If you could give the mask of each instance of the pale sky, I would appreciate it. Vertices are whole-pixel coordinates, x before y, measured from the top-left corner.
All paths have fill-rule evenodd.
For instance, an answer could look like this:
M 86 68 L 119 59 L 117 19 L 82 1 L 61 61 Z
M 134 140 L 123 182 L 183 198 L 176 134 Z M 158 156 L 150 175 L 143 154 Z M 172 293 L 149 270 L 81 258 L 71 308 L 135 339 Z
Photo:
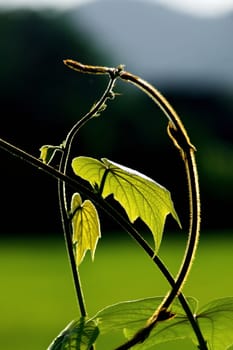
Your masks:
M 153 3 L 159 3 L 172 8 L 195 15 L 208 16 L 218 16 L 233 10 L 233 0 L 141 0 L 141 1 Z M 98 1 L 99 0 L 0 0 L 0 7 L 7 8 L 17 6 L 17 7 L 26 6 L 39 8 L 48 6 L 53 7 L 57 9 L 65 9 L 69 8 L 73 6 L 82 5 Z M 133 2 L 138 0 L 130 0 Z

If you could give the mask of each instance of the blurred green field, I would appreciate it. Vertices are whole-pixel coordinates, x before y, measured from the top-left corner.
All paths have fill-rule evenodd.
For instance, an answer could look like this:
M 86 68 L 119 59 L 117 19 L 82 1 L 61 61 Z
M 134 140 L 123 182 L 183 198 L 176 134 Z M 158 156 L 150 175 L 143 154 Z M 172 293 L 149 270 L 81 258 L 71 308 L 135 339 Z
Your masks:
M 74 318 L 78 316 L 76 301 L 70 270 L 62 237 L 53 240 L 44 238 L 27 240 L 14 237 L 1 241 L 0 248 L 0 283 L 1 289 L 0 308 L 1 312 L 0 325 L 0 349 L 9 350 L 45 350 L 56 335 Z M 94 265 L 91 261 L 89 253 L 80 269 L 88 311 L 90 316 L 105 306 L 120 301 L 165 294 L 168 290 L 168 284 L 157 269 L 135 243 L 129 238 L 123 238 L 115 232 L 115 239 L 109 238 L 107 234 L 101 239 L 97 250 Z M 188 281 L 185 286 L 184 294 L 196 297 L 202 305 L 211 300 L 220 297 L 233 295 L 233 256 L 232 252 L 233 238 L 230 232 L 223 233 L 219 232 L 211 233 L 203 233 L 199 246 L 199 250 Z M 159 254 L 174 274 L 177 270 L 183 253 L 185 238 L 179 235 L 178 240 L 170 234 L 163 242 L 160 253 Z M 118 336 L 113 334 L 108 336 L 98 342 L 97 350 L 110 350 L 121 341 Z M 192 344 L 186 341 L 181 341 L 174 343 L 168 343 L 155 348 L 159 350 L 176 349 L 196 349 Z

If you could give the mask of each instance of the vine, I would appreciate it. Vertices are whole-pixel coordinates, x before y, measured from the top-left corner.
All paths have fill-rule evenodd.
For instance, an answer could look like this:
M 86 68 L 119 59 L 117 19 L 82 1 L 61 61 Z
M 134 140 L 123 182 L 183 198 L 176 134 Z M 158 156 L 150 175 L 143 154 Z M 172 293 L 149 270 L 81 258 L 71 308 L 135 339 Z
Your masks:
M 223 350 L 233 343 L 232 327 L 233 317 L 233 298 L 229 297 L 211 302 L 200 310 L 197 310 L 197 304 L 194 298 L 184 296 L 182 289 L 188 277 L 197 250 L 200 232 L 200 200 L 198 174 L 195 158 L 195 149 L 179 116 L 163 95 L 149 83 L 125 70 L 123 64 L 115 68 L 85 65 L 67 58 L 65 65 L 81 73 L 107 75 L 109 78 L 107 86 L 102 95 L 86 115 L 75 124 L 67 135 L 64 142 L 60 146 L 45 145 L 41 147 L 40 160 L 2 139 L 0 141 L 1 148 L 56 179 L 58 183 L 58 196 L 62 225 L 78 303 L 80 318 L 71 322 L 49 346 L 49 350 L 93 350 L 98 336 L 113 329 L 125 329 L 127 341 L 114 350 L 126 350 L 136 346 L 144 350 L 162 341 L 171 340 L 168 330 L 172 328 L 173 340 L 181 336 L 189 338 L 202 350 L 214 349 Z M 188 182 L 189 212 L 190 218 L 187 243 L 182 262 L 175 279 L 158 255 L 166 218 L 170 213 L 180 226 L 178 216 L 173 205 L 170 192 L 150 178 L 134 170 L 104 158 L 100 161 L 89 157 L 79 156 L 71 160 L 71 148 L 80 129 L 93 118 L 101 114 L 106 107 L 109 100 L 115 99 L 114 87 L 118 79 L 134 85 L 148 95 L 163 112 L 168 120 L 167 133 L 180 154 Z M 94 256 L 100 234 L 98 213 L 95 206 L 102 210 L 120 225 L 137 243 L 159 269 L 170 285 L 170 291 L 163 297 L 154 297 L 108 306 L 89 319 L 79 273 L 79 267 L 89 249 Z M 134 226 L 134 220 L 141 218 L 151 231 L 155 245 L 154 250 Z M 122 214 L 106 200 L 111 193 L 124 209 L 126 215 Z M 53 156 L 58 150 L 61 156 L 59 170 L 52 166 Z M 71 166 L 75 177 L 67 175 L 68 166 Z M 218 332 L 220 322 L 225 325 L 225 332 Z M 68 187 L 74 191 L 71 200 L 67 194 Z M 214 326 L 210 328 L 204 321 L 208 317 Z M 178 322 L 182 316 L 183 328 Z M 84 185 L 79 178 L 90 183 Z M 132 315 L 132 319 L 128 319 L 128 313 Z M 142 316 L 138 310 L 143 310 Z M 81 195 L 87 199 L 82 200 Z

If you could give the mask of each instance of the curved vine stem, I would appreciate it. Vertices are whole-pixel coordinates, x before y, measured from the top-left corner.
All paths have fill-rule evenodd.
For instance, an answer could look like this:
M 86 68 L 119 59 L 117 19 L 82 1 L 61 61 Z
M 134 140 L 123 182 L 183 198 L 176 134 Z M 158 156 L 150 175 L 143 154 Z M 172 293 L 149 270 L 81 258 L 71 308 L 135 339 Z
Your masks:
M 147 94 L 161 109 L 165 114 L 168 119 L 168 134 L 176 147 L 180 152 L 183 161 L 184 161 L 188 185 L 189 202 L 190 218 L 188 240 L 183 260 L 174 285 L 169 293 L 165 297 L 160 306 L 155 311 L 145 326 L 134 335 L 132 339 L 116 349 L 117 350 L 126 350 L 139 343 L 143 342 L 149 335 L 151 331 L 159 321 L 167 319 L 171 316 L 168 310 L 176 296 L 179 295 L 186 280 L 194 259 L 198 243 L 200 230 L 200 206 L 199 189 L 198 174 L 194 154 L 195 148 L 191 143 L 185 128 L 176 112 L 162 94 L 150 84 L 139 77 L 132 74 L 124 70 L 122 65 L 121 67 L 120 78 L 125 81 L 130 82 Z M 98 74 L 105 74 L 110 69 L 106 67 L 92 66 L 84 65 L 73 60 L 66 60 L 63 62 L 71 68 L 83 73 Z
M 66 183 L 60 179 L 58 181 L 58 191 L 60 211 L 65 241 L 66 245 L 71 268 L 73 277 L 74 284 L 78 301 L 81 316 L 85 317 L 87 314 L 85 304 L 84 296 L 82 291 L 81 282 L 77 265 L 76 264 L 73 250 L 72 235 L 72 228 L 69 215 L 69 212 L 66 195 Z M 111 69 L 108 73 L 111 79 L 109 80 L 108 85 L 105 91 L 99 100 L 84 117 L 79 120 L 72 128 L 69 132 L 63 144 L 63 150 L 60 162 L 59 171 L 65 175 L 66 175 L 70 157 L 70 153 L 73 141 L 76 135 L 81 128 L 83 126 L 98 113 L 105 104 L 107 99 L 112 98 L 113 94 L 112 90 L 115 84 L 116 78 L 119 73 L 119 69 Z
M 200 201 L 198 176 L 194 153 L 196 148 L 191 143 L 187 133 L 178 115 L 166 99 L 160 92 L 147 82 L 136 76 L 123 70 L 121 77 L 122 79 L 134 84 L 148 95 L 162 110 L 168 118 L 168 134 L 176 147 L 180 152 L 183 161 L 184 161 L 188 185 L 189 202 L 190 218 L 188 240 L 183 260 L 177 276 L 175 280 L 175 284 L 169 293 L 165 297 L 160 306 L 156 309 L 154 313 L 148 321 L 144 328 L 140 329 L 129 341 L 118 348 L 117 350 L 126 350 L 136 344 L 144 341 L 158 322 L 170 318 L 171 316 L 168 310 L 176 296 L 180 293 L 186 280 L 194 259 L 198 243 L 200 231 Z

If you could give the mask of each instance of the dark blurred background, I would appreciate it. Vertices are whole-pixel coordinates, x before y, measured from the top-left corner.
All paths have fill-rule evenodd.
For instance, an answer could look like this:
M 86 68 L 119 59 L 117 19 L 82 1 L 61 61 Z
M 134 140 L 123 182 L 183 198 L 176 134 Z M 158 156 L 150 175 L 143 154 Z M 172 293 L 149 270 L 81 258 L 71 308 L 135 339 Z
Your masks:
M 64 66 L 63 59 L 68 58 L 76 59 L 84 63 L 111 66 L 126 64 L 126 69 L 152 83 L 164 94 L 180 115 L 196 148 L 200 180 L 202 205 L 202 228 L 210 230 L 224 230 L 232 228 L 232 200 L 233 154 L 232 137 L 233 115 L 233 49 L 232 45 L 233 13 L 211 18 L 196 18 L 157 5 L 134 1 L 99 1 L 64 11 L 49 9 L 42 10 L 22 9 L 2 9 L 0 13 L 0 38 L 1 48 L 0 63 L 1 137 L 39 158 L 39 148 L 45 144 L 59 145 L 76 120 L 84 114 L 100 96 L 107 82 L 105 77 L 78 74 Z M 166 135 L 167 120 L 151 100 L 133 87 L 119 82 L 115 90 L 120 94 L 109 105 L 100 118 L 94 119 L 82 130 L 73 150 L 74 155 L 85 155 L 99 158 L 105 157 L 138 170 L 151 177 L 170 190 L 178 213 L 184 223 L 187 219 L 186 181 L 179 155 Z M 54 234 L 61 231 L 56 181 L 0 149 L 1 169 L 1 209 L 0 232 L 2 236 L 12 234 Z M 114 224 L 106 220 L 106 228 L 113 228 Z M 175 227 L 173 223 L 168 220 L 168 227 Z

